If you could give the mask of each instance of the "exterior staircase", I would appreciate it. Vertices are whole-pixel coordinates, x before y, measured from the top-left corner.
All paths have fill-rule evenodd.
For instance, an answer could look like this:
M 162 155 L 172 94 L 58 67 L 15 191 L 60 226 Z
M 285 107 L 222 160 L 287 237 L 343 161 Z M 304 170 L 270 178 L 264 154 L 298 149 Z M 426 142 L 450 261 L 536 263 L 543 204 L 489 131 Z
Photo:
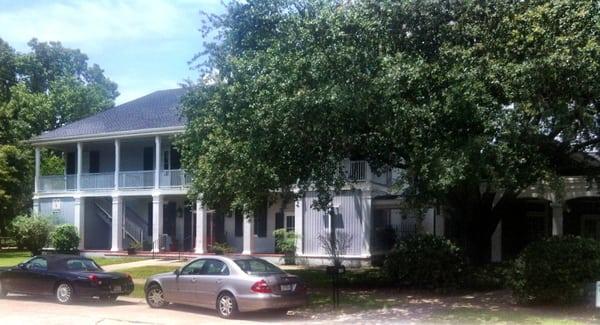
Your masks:
M 146 233 L 145 228 L 139 225 L 139 222 L 143 220 L 135 211 L 124 204 L 123 222 L 122 227 L 123 238 L 127 238 L 136 243 L 141 244 L 144 242 Z M 96 214 L 103 222 L 112 227 L 112 214 L 107 211 L 106 205 L 113 204 L 106 199 L 96 199 L 94 203 L 96 208 Z

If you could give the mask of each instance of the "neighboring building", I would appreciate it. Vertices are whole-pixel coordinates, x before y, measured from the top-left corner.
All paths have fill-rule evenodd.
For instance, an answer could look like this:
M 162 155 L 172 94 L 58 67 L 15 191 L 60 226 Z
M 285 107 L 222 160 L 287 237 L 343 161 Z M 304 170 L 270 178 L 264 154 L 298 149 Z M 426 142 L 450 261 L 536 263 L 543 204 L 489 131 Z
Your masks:
M 255 213 L 254 219 L 231 213 L 219 213 L 186 196 L 190 179 L 181 168 L 180 156 L 173 144 L 173 138 L 184 131 L 185 123 L 178 108 L 183 88 L 156 92 L 37 136 L 30 141 L 36 149 L 34 212 L 52 217 L 55 224 L 68 223 L 76 226 L 82 238 L 80 248 L 85 251 L 124 251 L 133 241 L 142 244 L 145 250 L 164 251 L 180 250 L 198 253 L 210 253 L 213 243 L 226 242 L 241 253 L 275 254 L 275 246 L 272 232 L 277 228 L 287 228 L 301 235 L 296 253 L 308 261 L 318 263 L 327 259 L 318 237 L 329 232 L 329 217 L 324 213 L 311 208 L 316 193 L 309 193 L 295 202 L 278 201 Z M 397 209 L 388 209 L 386 200 L 391 182 L 391 172 L 376 176 L 364 161 L 345 160 L 343 164 L 352 181 L 332 202 L 339 214 L 338 231 L 347 233 L 350 240 L 345 255 L 347 259 L 362 262 L 368 261 L 378 245 L 372 234 L 377 234 L 373 227 L 394 226 L 413 232 L 417 229 L 415 218 L 408 218 Z M 40 148 L 47 148 L 64 153 L 66 163 L 64 175 L 40 175 Z M 425 221 L 432 225 L 430 212 Z
M 36 147 L 34 212 L 52 217 L 55 224 L 68 223 L 76 226 L 82 238 L 80 248 L 85 251 L 122 252 L 133 242 L 141 243 L 145 250 L 211 253 L 213 243 L 227 243 L 243 254 L 257 253 L 276 256 L 272 232 L 279 227 L 293 230 L 301 236 L 297 246 L 297 255 L 308 264 L 329 262 L 318 237 L 328 235 L 331 222 L 329 215 L 311 208 L 316 193 L 309 192 L 295 202 L 278 201 L 256 212 L 253 219 L 232 213 L 217 212 L 186 196 L 190 179 L 181 168 L 180 156 L 173 144 L 173 138 L 184 131 L 185 123 L 178 108 L 183 88 L 156 92 L 35 137 L 30 142 Z M 335 196 L 333 204 L 338 214 L 337 232 L 347 234 L 348 244 L 344 258 L 357 264 L 369 263 L 372 256 L 380 254 L 390 248 L 394 234 L 407 235 L 419 231 L 452 236 L 453 224 L 440 212 L 444 209 L 426 209 L 418 214 L 404 208 L 402 198 L 390 192 L 395 173 L 374 174 L 365 161 L 344 160 L 343 165 L 350 181 L 340 194 Z M 565 177 L 566 188 L 562 197 L 535 187 L 528 188 L 514 203 L 514 213 L 504 217 L 491 239 L 491 258 L 495 261 L 514 256 L 528 243 L 542 236 L 568 234 L 582 235 L 600 239 L 600 197 L 597 187 L 590 187 L 581 176 Z M 40 175 L 40 147 L 64 152 L 66 164 L 63 175 Z

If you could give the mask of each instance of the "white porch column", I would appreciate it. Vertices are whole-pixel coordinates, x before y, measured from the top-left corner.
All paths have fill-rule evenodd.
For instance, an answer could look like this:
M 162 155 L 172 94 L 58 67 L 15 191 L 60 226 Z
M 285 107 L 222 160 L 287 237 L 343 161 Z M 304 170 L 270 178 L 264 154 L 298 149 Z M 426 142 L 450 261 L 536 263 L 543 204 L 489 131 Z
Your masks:
M 201 201 L 197 199 L 196 204 L 196 219 L 195 224 L 196 228 L 195 247 L 195 253 L 200 254 L 206 254 L 206 210 Z
M 39 192 L 40 178 L 40 168 L 41 152 L 39 147 L 35 147 L 35 172 L 34 189 L 34 193 L 38 193 Z
M 120 162 L 120 142 L 119 138 L 114 140 L 115 157 L 115 161 L 114 182 L 114 190 L 118 190 L 119 186 Z
M 500 262 L 502 259 L 502 221 L 499 221 L 497 226 L 491 237 L 491 261 L 494 262 Z
M 563 207 L 561 203 L 559 202 L 554 202 L 551 204 L 552 210 L 552 235 L 555 236 L 562 236 L 563 234 Z
M 362 196 L 362 230 L 362 234 L 363 238 L 361 255 L 364 257 L 368 257 L 371 255 L 370 246 L 371 242 L 372 222 L 372 207 L 371 203 L 372 199 L 371 192 L 369 191 L 363 191 Z
M 304 240 L 303 233 L 303 215 L 304 203 L 303 197 L 300 197 L 295 200 L 294 211 L 294 231 L 299 237 L 296 242 L 296 255 L 303 255 L 303 244 Z
M 254 242 L 255 240 L 253 231 L 254 227 L 254 217 L 250 215 L 244 215 L 243 222 L 243 248 L 242 255 L 251 255 L 254 250 Z
M 123 247 L 122 243 L 123 243 L 123 208 L 122 203 L 123 205 L 122 197 L 118 196 L 113 196 L 112 199 L 112 244 L 111 251 L 122 251 Z
M 40 213 L 40 205 L 39 198 L 35 197 L 34 197 L 32 201 L 33 201 L 33 214 L 35 215 L 39 215 Z
M 81 187 L 81 183 L 82 165 L 82 159 L 83 145 L 80 141 L 77 144 L 77 167 L 76 186 L 76 190 L 80 192 Z
M 159 252 L 161 247 L 160 239 L 163 233 L 163 195 L 152 195 L 152 210 L 153 220 L 152 218 L 153 223 L 152 227 L 153 227 L 152 237 L 153 243 L 153 252 Z
M 74 200 L 74 225 L 77 230 L 80 237 L 79 249 L 81 250 L 84 249 L 85 221 L 84 216 L 84 201 L 85 199 L 75 195 Z
M 160 176 L 161 156 L 161 140 L 160 136 L 156 136 L 155 139 L 155 168 L 154 183 L 154 187 L 155 189 L 159 189 Z

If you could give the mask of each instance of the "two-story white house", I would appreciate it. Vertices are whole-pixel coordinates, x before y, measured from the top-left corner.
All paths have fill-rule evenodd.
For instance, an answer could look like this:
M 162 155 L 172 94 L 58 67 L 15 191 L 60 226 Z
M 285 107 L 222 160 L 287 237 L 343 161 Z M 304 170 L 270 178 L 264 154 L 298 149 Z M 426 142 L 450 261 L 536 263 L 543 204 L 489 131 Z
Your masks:
M 326 255 L 318 238 L 328 232 L 331 223 L 327 214 L 310 208 L 316 194 L 310 192 L 295 202 L 278 201 L 255 213 L 255 218 L 245 218 L 234 213 L 220 213 L 187 196 L 187 186 L 190 180 L 181 166 L 180 156 L 173 144 L 174 137 L 185 130 L 185 122 L 178 108 L 183 89 L 158 91 L 32 138 L 31 143 L 35 148 L 35 174 L 34 213 L 51 217 L 54 224 L 67 223 L 75 225 L 81 236 L 80 248 L 85 252 L 122 252 L 133 242 L 141 243 L 144 250 L 159 252 L 180 250 L 201 254 L 210 252 L 214 242 L 226 243 L 242 254 L 275 254 L 275 245 L 272 233 L 277 227 L 293 230 L 301 236 L 297 246 L 297 255 L 314 262 L 324 261 Z M 346 259 L 360 262 L 368 261 L 371 255 L 375 231 L 374 217 L 384 215 L 408 232 L 416 230 L 416 219 L 404 216 L 397 209 L 388 217 L 387 197 L 391 183 L 391 172 L 380 175 L 373 173 L 366 162 L 345 160 L 343 164 L 352 181 L 334 200 L 333 204 L 339 215 L 337 222 L 338 231 L 347 233 L 351 239 L 346 250 Z M 66 164 L 62 175 L 40 175 L 41 152 L 40 148 L 49 148 L 63 153 Z M 425 224 L 443 227 L 443 220 L 433 223 L 433 209 L 427 215 Z

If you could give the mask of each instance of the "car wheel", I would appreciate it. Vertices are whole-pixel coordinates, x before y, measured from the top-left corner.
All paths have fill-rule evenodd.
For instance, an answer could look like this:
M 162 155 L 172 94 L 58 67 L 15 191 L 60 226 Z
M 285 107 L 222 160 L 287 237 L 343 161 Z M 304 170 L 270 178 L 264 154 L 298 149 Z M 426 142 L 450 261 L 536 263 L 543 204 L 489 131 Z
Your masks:
M 0 281 L 0 298 L 3 298 L 7 296 L 7 292 L 2 284 L 2 281 Z
M 148 289 L 146 293 L 146 301 L 148 305 L 152 308 L 160 308 L 164 307 L 167 303 L 167 302 L 164 297 L 164 293 L 162 289 L 159 285 L 155 284 L 152 284 Z
M 71 285 L 67 283 L 60 283 L 56 288 L 55 293 L 55 297 L 58 303 L 63 304 L 69 304 L 73 302 L 74 298 L 74 293 L 73 289 Z
M 236 316 L 238 312 L 238 308 L 237 303 L 234 297 L 229 293 L 225 292 L 220 295 L 217 300 L 217 306 L 216 306 L 219 316 L 226 319 L 230 319 Z

